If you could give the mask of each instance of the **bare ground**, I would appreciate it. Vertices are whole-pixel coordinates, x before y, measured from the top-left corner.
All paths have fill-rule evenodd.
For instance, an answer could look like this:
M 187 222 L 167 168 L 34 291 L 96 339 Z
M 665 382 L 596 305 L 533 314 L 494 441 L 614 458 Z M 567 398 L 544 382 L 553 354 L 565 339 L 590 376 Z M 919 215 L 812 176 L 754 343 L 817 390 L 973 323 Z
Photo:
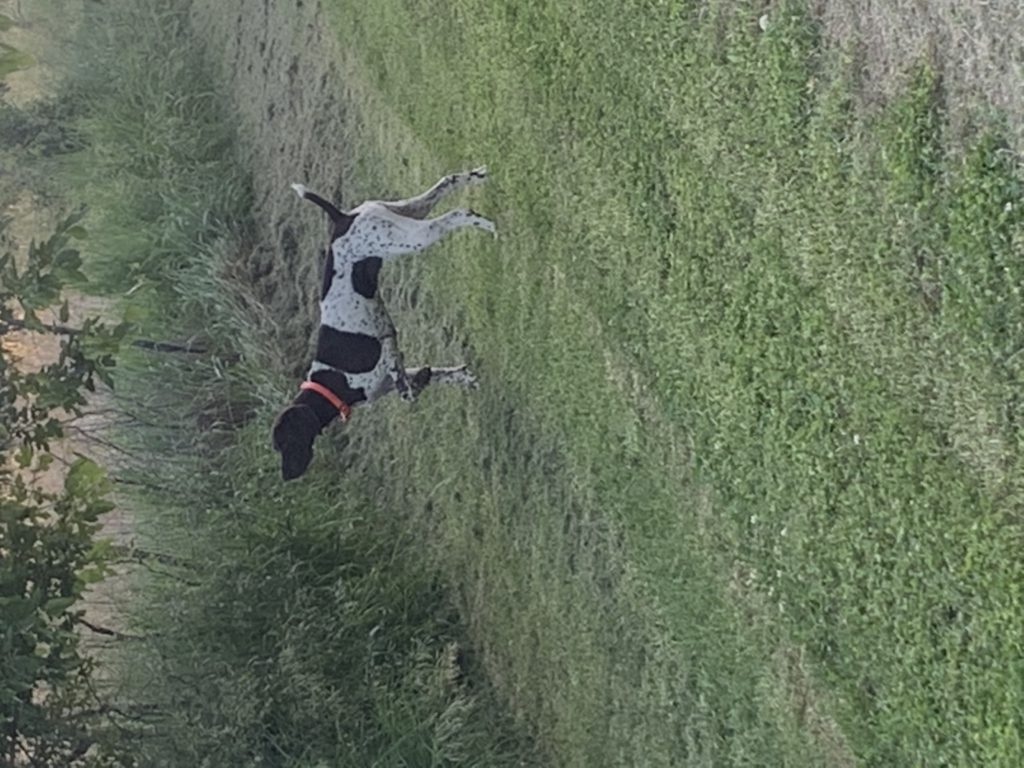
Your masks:
M 825 30 L 826 40 L 853 53 L 863 78 L 864 94 L 870 102 L 888 99 L 904 83 L 909 69 L 922 60 L 931 62 L 942 76 L 954 140 L 968 135 L 979 122 L 993 115 L 993 107 L 1005 114 L 1008 139 L 1018 151 L 1024 151 L 1024 3 L 1019 0 L 858 0 L 813 0 L 813 7 Z
M 66 468 L 81 454 L 92 458 L 114 475 L 123 461 L 111 432 L 117 409 L 111 392 L 101 389 L 90 396 L 84 415 L 75 419 L 66 414 L 66 437 L 51 447 L 57 462 L 51 471 L 36 479 L 45 492 L 60 493 Z M 15 25 L 2 35 L 3 42 L 34 55 L 36 65 L 5 78 L 8 89 L 5 98 L 17 105 L 24 105 L 44 95 L 50 86 L 52 72 L 46 60 L 48 36 L 53 30 L 41 19 L 41 9 L 18 2 L 2 2 L 0 10 L 15 19 Z M 131 572 L 137 565 L 117 563 L 112 565 L 108 578 L 89 587 L 82 601 L 85 621 L 112 634 L 82 631 L 85 647 L 103 661 L 101 654 L 126 630 L 126 609 L 131 600 Z M 48 237 L 59 212 L 38 205 L 30 192 L 25 190 L 1 212 L 11 219 L 8 231 L 19 251 L 23 252 L 30 240 Z M 14 356 L 25 370 L 37 370 L 55 360 L 59 353 L 59 340 L 54 336 L 18 331 L 3 339 L 5 350 Z M 135 530 L 134 513 L 121 494 L 115 494 L 116 508 L 103 516 L 98 539 L 109 539 L 117 549 L 131 550 L 134 545 Z M 110 301 L 74 290 L 66 290 L 71 314 L 67 324 L 76 327 L 87 317 L 99 316 L 115 324 Z M 77 22 L 76 6 L 67 12 L 61 22 L 67 27 Z

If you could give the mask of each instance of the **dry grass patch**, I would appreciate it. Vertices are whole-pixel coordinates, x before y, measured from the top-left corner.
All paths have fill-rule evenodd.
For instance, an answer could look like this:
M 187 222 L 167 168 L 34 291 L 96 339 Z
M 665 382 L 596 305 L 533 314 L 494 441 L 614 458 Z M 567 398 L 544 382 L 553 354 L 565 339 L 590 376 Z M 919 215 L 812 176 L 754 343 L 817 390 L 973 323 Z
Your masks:
M 827 38 L 835 45 L 852 48 L 862 69 L 867 97 L 888 100 L 906 83 L 908 71 L 924 58 L 931 60 L 944 79 L 953 134 L 965 134 L 978 117 L 989 115 L 993 107 L 1006 112 L 1008 128 L 1018 149 L 1024 149 L 1024 5 L 1017 0 L 992 0 L 988 2 L 966 3 L 955 0 L 814 0 L 814 11 L 824 26 Z

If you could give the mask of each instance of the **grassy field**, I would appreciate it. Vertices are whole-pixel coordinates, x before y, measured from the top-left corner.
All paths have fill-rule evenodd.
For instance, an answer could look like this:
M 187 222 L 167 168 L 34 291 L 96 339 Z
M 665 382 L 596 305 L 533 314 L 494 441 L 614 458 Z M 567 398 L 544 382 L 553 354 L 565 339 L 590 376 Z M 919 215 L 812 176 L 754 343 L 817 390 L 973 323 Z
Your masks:
M 127 309 L 151 333 L 199 334 L 214 353 L 187 364 L 173 358 L 127 360 L 122 397 L 151 427 L 139 431 L 150 510 L 144 533 L 173 566 L 138 621 L 158 637 L 133 666 L 163 711 L 168 764 L 235 764 L 258 756 L 269 764 L 480 765 L 1009 765 L 1023 759 L 1021 372 L 1024 367 L 1024 189 L 1014 157 L 992 132 L 950 144 L 940 81 L 922 60 L 894 101 L 871 111 L 857 101 L 857 72 L 843 52 L 824 48 L 802 3 L 778 2 L 760 29 L 761 3 L 651 4 L 387 0 L 326 3 L 333 26 L 304 27 L 309 9 L 242 17 L 240 2 L 194 3 L 205 59 L 177 13 L 123 12 L 98 18 L 148 45 L 93 53 L 86 130 L 92 150 L 71 173 L 96 206 L 94 262 L 109 284 L 133 289 Z M 284 201 L 291 180 L 358 197 L 411 194 L 447 171 L 487 162 L 493 179 L 471 204 L 499 223 L 498 241 L 465 235 L 384 275 L 410 362 L 470 360 L 483 380 L 477 393 L 431 391 L 413 408 L 393 402 L 363 413 L 321 453 L 303 483 L 281 487 L 265 434 L 273 409 L 288 399 L 315 314 L 317 215 Z M 336 104 L 325 100 L 332 77 L 345 85 Z M 299 78 L 316 62 L 326 78 Z
M 414 135 L 419 156 L 391 151 L 389 134 L 360 148 L 389 189 L 400 185 L 406 162 L 439 170 L 487 160 L 495 180 L 478 208 L 496 216 L 503 235 L 497 247 L 470 242 L 422 269 L 428 293 L 454 297 L 486 384 L 470 420 L 431 412 L 415 449 L 420 479 L 397 500 L 424 497 L 442 477 L 452 486 L 433 493 L 429 529 L 444 540 L 438 557 L 462 593 L 495 677 L 566 764 L 772 764 L 861 761 L 870 764 L 1014 764 L 1020 760 L 1022 703 L 1020 390 L 1024 337 L 1024 219 L 1019 172 L 995 135 L 977 135 L 962 152 L 946 144 L 939 83 L 923 60 L 900 97 L 876 113 L 857 109 L 855 73 L 839 52 L 824 53 L 800 3 L 779 3 L 761 32 L 757 3 L 643 5 L 527 3 L 504 9 L 487 2 L 331 4 L 352 75 Z M 459 443 L 426 440 L 448 421 Z

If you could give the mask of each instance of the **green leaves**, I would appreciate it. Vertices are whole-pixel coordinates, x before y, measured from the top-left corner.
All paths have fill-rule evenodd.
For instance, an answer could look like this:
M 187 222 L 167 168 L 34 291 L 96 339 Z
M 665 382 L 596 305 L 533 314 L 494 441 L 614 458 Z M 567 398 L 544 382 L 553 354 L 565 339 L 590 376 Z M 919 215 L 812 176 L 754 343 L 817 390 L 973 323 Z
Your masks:
M 14 459 L 18 466 L 22 468 L 26 468 L 31 464 L 33 453 L 31 446 L 27 445 L 23 445 L 14 455 Z
M 31 55 L 21 51 L 7 44 L 0 42 L 0 79 L 4 78 L 14 72 L 29 68 L 35 63 L 35 59 Z
M 113 387 L 112 371 L 120 345 L 131 326 L 124 323 L 112 327 L 96 317 L 85 318 L 77 328 L 67 326 L 71 319 L 70 308 L 62 293 L 67 285 L 86 283 L 80 251 L 70 246 L 71 240 L 82 240 L 88 234 L 81 222 L 85 214 L 83 207 L 61 221 L 47 240 L 30 243 L 24 266 L 10 254 L 0 255 L 0 332 L 20 328 L 61 337 L 58 359 L 37 372 L 26 374 L 5 362 L 6 384 L 0 405 L 5 412 L 4 439 L 14 438 L 20 445 L 16 460 L 23 469 L 29 467 L 34 451 L 47 448 L 50 440 L 62 436 L 61 424 L 49 415 L 58 411 L 78 413 L 85 404 L 84 392 L 94 391 L 96 379 Z M 0 232 L 7 223 L 0 221 Z M 54 317 L 59 325 L 48 319 Z
M 78 251 L 73 249 L 65 249 L 56 254 L 53 265 L 54 273 L 65 282 L 87 282 L 87 277 L 79 270 L 82 264 L 82 260 Z
M 85 457 L 81 457 L 74 462 L 65 479 L 65 490 L 69 495 L 90 498 L 104 495 L 110 491 L 111 486 L 104 470 L 91 460 Z
M 5 625 L 17 629 L 21 627 L 26 620 L 31 618 L 36 609 L 35 602 L 25 597 L 16 595 L 0 597 L 0 617 Z M 5 581 L 0 576 L 0 585 Z
M 14 72 L 28 68 L 35 63 L 35 59 L 30 55 L 0 41 L 0 80 Z M 15 23 L 12 18 L 4 14 L 0 14 L 0 32 L 7 31 L 13 27 Z
M 81 254 L 69 244 L 87 235 L 81 224 L 83 209 L 62 220 L 47 240 L 31 243 L 24 261 L 7 252 L 0 256 L 0 334 L 22 330 L 60 338 L 56 358 L 30 373 L 21 369 L 9 346 L 0 347 L 0 467 L 11 468 L 0 472 L 0 682 L 0 722 L 18 724 L 14 736 L 39 751 L 50 736 L 66 726 L 68 711 L 81 706 L 92 661 L 78 651 L 79 635 L 73 628 L 81 613 L 76 607 L 86 585 L 102 579 L 110 549 L 94 545 L 100 516 L 114 507 L 108 497 L 112 485 L 103 468 L 82 455 L 68 467 L 60 492 L 38 482 L 44 472 L 51 478 L 56 470 L 48 445 L 63 436 L 66 416 L 80 414 L 97 379 L 112 385 L 111 372 L 128 325 L 109 326 L 96 317 L 85 318 L 77 327 L 68 327 L 73 312 L 63 293 L 67 284 L 85 282 Z
M 25 322 L 37 322 L 36 312 L 58 302 L 64 286 L 69 283 L 87 283 L 87 278 L 81 271 L 82 262 L 80 253 L 68 245 L 76 232 L 85 230 L 78 225 L 86 212 L 83 207 L 59 223 L 51 237 L 40 243 L 34 241 L 29 244 L 27 263 L 20 271 L 12 254 L 6 254 L 0 260 L 0 294 L 5 306 L 0 309 L 0 329 L 14 318 L 8 302 L 16 301 L 26 315 Z
M 68 597 L 52 598 L 45 603 L 43 607 L 44 612 L 52 617 L 56 617 L 65 612 L 73 605 L 77 598 L 73 595 Z

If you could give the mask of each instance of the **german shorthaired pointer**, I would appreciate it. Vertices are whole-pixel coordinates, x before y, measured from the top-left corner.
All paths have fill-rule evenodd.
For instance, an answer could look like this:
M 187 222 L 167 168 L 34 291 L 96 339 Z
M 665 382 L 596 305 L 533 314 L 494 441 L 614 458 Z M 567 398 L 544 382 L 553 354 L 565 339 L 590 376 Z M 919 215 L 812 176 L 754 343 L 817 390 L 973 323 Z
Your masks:
M 272 435 L 273 447 L 281 454 L 283 479 L 291 480 L 304 474 L 313 456 L 312 442 L 335 417 L 347 422 L 354 406 L 368 404 L 395 390 L 407 401 L 413 401 L 431 381 L 474 387 L 477 380 L 465 366 L 405 368 L 392 321 L 378 293 L 378 274 L 384 259 L 424 250 L 447 233 L 463 227 L 474 227 L 495 233 L 494 223 L 468 209 L 456 209 L 432 219 L 425 218 L 437 202 L 454 190 L 486 180 L 486 166 L 444 177 L 422 195 L 397 202 L 369 201 L 346 213 L 300 184 L 291 185 L 300 198 L 313 202 L 328 214 L 334 228 L 325 255 L 320 307 L 321 317 L 315 358 L 295 400 L 276 418 Z

